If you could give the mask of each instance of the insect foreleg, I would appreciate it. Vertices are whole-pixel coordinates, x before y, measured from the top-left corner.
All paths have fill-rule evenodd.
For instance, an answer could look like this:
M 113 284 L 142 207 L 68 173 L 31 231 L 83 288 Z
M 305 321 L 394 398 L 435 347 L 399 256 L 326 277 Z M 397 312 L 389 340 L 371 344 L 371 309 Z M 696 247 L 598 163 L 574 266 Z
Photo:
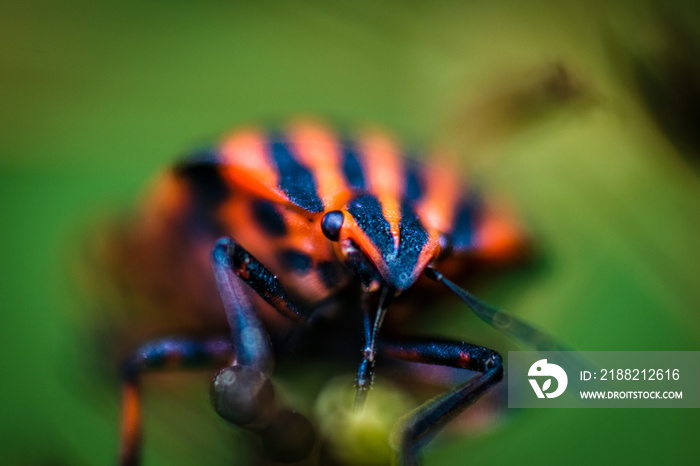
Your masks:
M 418 340 L 400 343 L 379 341 L 379 349 L 382 354 L 407 361 L 433 364 L 478 371 L 482 374 L 428 401 L 405 416 L 396 427 L 392 439 L 392 446 L 396 451 L 399 464 L 403 466 L 419 465 L 418 452 L 441 428 L 471 405 L 489 389 L 502 379 L 503 373 L 502 357 L 496 352 L 486 348 L 461 342 L 438 340 Z
M 300 321 L 302 317 L 275 276 L 243 248 L 231 238 L 222 238 L 217 243 L 211 255 L 211 263 L 230 326 L 235 357 L 232 366 L 225 368 L 214 378 L 211 389 L 211 400 L 218 414 L 228 421 L 260 434 L 265 452 L 274 459 L 288 462 L 301 460 L 309 454 L 315 442 L 315 434 L 311 424 L 303 415 L 287 410 L 277 398 L 270 378 L 273 364 L 272 348 L 268 334 L 254 309 L 242 283 L 248 284 L 256 293 L 282 313 Z
M 241 313 L 234 308 L 236 304 L 243 306 L 244 297 L 238 297 L 245 294 L 236 283 L 235 276 L 248 285 L 261 297 L 279 312 L 294 321 L 304 321 L 305 317 L 301 310 L 294 304 L 277 278 L 260 262 L 232 238 L 225 237 L 218 240 L 211 257 L 212 266 L 230 324 L 232 315 Z M 252 311 L 252 306 L 248 305 Z

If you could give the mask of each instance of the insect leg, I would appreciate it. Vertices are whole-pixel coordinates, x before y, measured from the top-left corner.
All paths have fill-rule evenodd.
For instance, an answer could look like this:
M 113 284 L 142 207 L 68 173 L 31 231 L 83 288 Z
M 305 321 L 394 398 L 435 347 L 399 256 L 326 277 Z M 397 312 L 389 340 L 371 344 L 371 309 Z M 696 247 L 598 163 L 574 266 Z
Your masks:
M 461 342 L 441 340 L 417 340 L 401 343 L 381 341 L 378 348 L 382 354 L 407 361 L 440 365 L 477 371 L 482 374 L 428 401 L 405 416 L 397 426 L 392 439 L 398 458 L 398 464 L 405 466 L 418 465 L 418 452 L 441 428 L 471 405 L 489 389 L 503 378 L 503 365 L 501 356 L 496 352 L 487 348 Z
M 226 365 L 230 360 L 232 355 L 232 346 L 230 341 L 224 338 L 214 338 L 202 341 L 173 338 L 166 338 L 149 342 L 141 346 L 125 361 L 122 367 L 122 414 L 120 454 L 120 466 L 134 466 L 140 463 L 142 436 L 141 401 L 140 390 L 140 377 L 143 372 L 166 369 L 176 369 L 205 367 Z
M 302 415 L 285 408 L 277 399 L 270 377 L 273 364 L 272 348 L 268 334 L 251 303 L 243 284 L 248 284 L 256 293 L 282 313 L 296 320 L 301 320 L 302 316 L 293 305 L 276 277 L 249 253 L 231 238 L 222 238 L 217 243 L 211 255 L 211 264 L 231 329 L 233 351 L 235 355 L 233 365 L 220 371 L 212 382 L 211 393 L 212 404 L 219 415 L 228 421 L 259 434 L 266 453 L 274 459 L 287 462 L 300 460 L 308 456 L 315 442 L 315 435 L 311 423 Z
M 225 237 L 218 240 L 212 254 L 211 262 L 230 324 L 232 312 L 237 313 L 231 306 L 242 303 L 244 293 L 236 283 L 234 276 L 246 283 L 262 298 L 282 314 L 294 321 L 304 321 L 305 317 L 301 310 L 295 306 L 285 290 L 275 276 L 253 256 L 232 238 Z

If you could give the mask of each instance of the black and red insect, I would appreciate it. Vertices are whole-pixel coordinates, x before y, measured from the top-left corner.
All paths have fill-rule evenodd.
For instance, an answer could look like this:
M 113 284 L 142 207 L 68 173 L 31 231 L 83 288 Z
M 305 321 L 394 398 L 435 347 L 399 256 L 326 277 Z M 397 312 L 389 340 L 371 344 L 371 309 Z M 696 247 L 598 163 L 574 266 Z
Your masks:
M 141 430 L 140 378 L 143 373 L 161 368 L 223 367 L 212 382 L 211 395 L 215 410 L 225 419 L 259 435 L 269 455 L 279 461 L 299 461 L 311 455 L 318 440 L 312 421 L 302 414 L 289 410 L 276 397 L 271 379 L 273 363 L 281 353 L 295 353 L 306 359 L 321 355 L 353 355 L 357 368 L 355 405 L 362 405 L 372 385 L 376 360 L 427 363 L 477 371 L 481 374 L 424 403 L 395 428 L 397 464 L 417 464 L 419 450 L 439 429 L 473 403 L 503 377 L 502 359 L 496 351 L 465 342 L 411 337 L 396 323 L 417 312 L 430 313 L 433 309 L 417 308 L 417 301 L 401 301 L 403 295 L 428 290 L 435 294 L 437 281 L 461 298 L 478 316 L 516 339 L 552 349 L 557 344 L 525 323 L 492 308 L 448 280 L 443 274 L 458 276 L 473 265 L 511 261 L 523 251 L 523 236 L 510 218 L 493 208 L 472 190 L 465 189 L 452 170 L 441 164 L 423 165 L 408 157 L 396 141 L 381 131 L 367 130 L 348 136 L 316 122 L 298 121 L 274 131 L 245 127 L 226 136 L 215 146 L 191 155 L 162 176 L 145 207 L 139 231 L 151 236 L 150 243 L 132 256 L 153 254 L 173 294 L 198 295 L 182 320 L 197 336 L 157 339 L 138 347 L 124 363 L 121 465 L 132 465 L 140 462 Z

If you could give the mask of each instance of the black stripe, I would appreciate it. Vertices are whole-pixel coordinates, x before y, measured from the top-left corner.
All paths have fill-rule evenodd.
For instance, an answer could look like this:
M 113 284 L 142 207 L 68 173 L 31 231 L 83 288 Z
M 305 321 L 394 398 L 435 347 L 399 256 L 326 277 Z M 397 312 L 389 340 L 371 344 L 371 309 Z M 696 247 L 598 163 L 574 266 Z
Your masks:
M 258 199 L 253 201 L 251 205 L 252 215 L 255 221 L 265 233 L 273 237 L 280 237 L 286 235 L 287 231 L 287 228 L 282 215 L 274 204 L 268 200 Z
M 202 228 L 220 235 L 223 231 L 222 226 L 216 218 L 215 214 L 219 206 L 227 200 L 232 194 L 231 190 L 221 173 L 216 149 L 204 149 L 189 156 L 174 167 L 173 173 L 187 182 L 192 198 L 192 206 L 189 213 L 189 226 L 197 231 Z
M 371 195 L 361 195 L 353 200 L 348 206 L 347 210 L 355 219 L 358 225 L 379 250 L 382 255 L 386 256 L 394 252 L 394 246 L 389 222 L 384 218 L 381 205 L 377 198 Z
M 280 251 L 277 256 L 281 266 L 287 271 L 295 272 L 302 275 L 308 273 L 312 265 L 312 258 L 307 254 L 305 252 L 294 249 L 285 249 Z
M 406 289 L 412 284 L 411 279 L 420 255 L 429 238 L 428 233 L 419 220 L 417 215 L 407 200 L 402 201 L 401 212 L 401 219 L 399 223 L 399 233 L 400 239 L 398 251 L 395 248 L 390 225 L 383 214 L 381 204 L 375 196 L 369 195 L 361 195 L 349 203 L 347 210 L 355 219 L 358 225 L 377 248 L 386 261 L 390 271 L 390 277 L 385 277 L 390 284 L 398 289 Z
M 410 201 L 417 201 L 424 195 L 424 181 L 422 175 L 422 167 L 417 161 L 407 158 L 405 160 L 405 189 L 404 187 L 405 197 Z
M 319 277 L 322 282 L 326 288 L 330 290 L 333 289 L 340 284 L 342 276 L 338 265 L 331 261 L 324 261 L 317 264 L 316 268 L 317 268 Z
M 403 289 L 410 285 L 410 279 L 423 248 L 428 241 L 429 235 L 418 218 L 415 212 L 407 202 L 402 203 L 401 218 L 399 225 L 400 239 L 400 244 L 397 259 L 392 268 L 392 272 L 395 277 L 398 287 Z
M 452 241 L 453 249 L 457 251 L 469 249 L 473 247 L 473 238 L 476 227 L 476 223 L 478 212 L 478 202 L 475 200 L 470 200 L 463 199 L 459 203 L 455 212 L 454 228 L 450 234 Z
M 324 207 L 317 191 L 316 184 L 312 173 L 295 159 L 288 144 L 275 135 L 271 135 L 269 148 L 272 162 L 279 176 L 279 187 L 287 196 L 291 202 L 313 213 L 319 213 L 323 211 Z
M 213 149 L 206 149 L 194 153 L 179 163 L 174 168 L 174 172 L 188 182 L 196 196 L 200 207 L 209 209 L 218 206 L 229 194 L 229 188 L 226 182 L 221 175 L 217 158 L 217 152 Z
M 366 187 L 366 183 L 363 169 L 358 156 L 359 154 L 356 145 L 348 140 L 342 143 L 341 148 L 343 160 L 342 161 L 342 171 L 349 186 L 356 189 L 363 189 Z

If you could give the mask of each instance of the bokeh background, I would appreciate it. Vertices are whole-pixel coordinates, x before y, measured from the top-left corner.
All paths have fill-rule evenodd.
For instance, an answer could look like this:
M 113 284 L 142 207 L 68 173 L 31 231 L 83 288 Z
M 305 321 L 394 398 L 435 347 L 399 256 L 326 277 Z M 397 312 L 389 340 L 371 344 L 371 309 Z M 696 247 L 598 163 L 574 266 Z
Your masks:
M 430 2 L 308 1 L 304 2 L 146 1 L 4 1 L 0 7 L 0 408 L 0 465 L 115 465 L 118 415 L 118 388 L 114 361 L 106 360 L 95 370 L 96 351 L 83 337 L 100 311 L 82 296 L 73 276 L 89 230 L 110 214 L 134 204 L 150 178 L 178 154 L 238 124 L 309 113 L 345 123 L 378 123 L 416 145 L 437 143 L 456 151 L 465 176 L 511 203 L 529 229 L 542 259 L 536 268 L 479 288 L 482 294 L 581 350 L 700 350 L 700 202 L 700 132 L 700 9 L 695 2 L 512 1 Z M 426 453 L 425 465 L 500 464 L 695 464 L 700 454 L 698 409 L 570 410 L 520 410 L 488 428 L 440 437 Z M 206 375 L 185 376 L 163 396 L 147 389 L 147 464 L 245 464 L 241 437 L 218 421 L 208 408 Z M 456 306 L 453 316 L 431 323 L 446 333 L 501 349 L 519 349 Z

